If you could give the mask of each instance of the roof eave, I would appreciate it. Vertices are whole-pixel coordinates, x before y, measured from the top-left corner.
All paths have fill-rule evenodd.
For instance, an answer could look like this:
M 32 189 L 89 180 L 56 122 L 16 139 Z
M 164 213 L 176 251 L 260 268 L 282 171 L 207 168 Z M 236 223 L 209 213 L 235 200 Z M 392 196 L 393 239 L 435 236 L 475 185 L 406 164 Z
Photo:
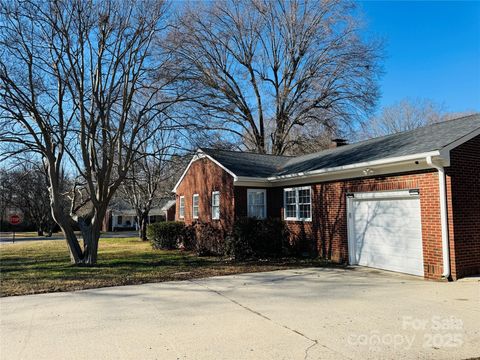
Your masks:
M 422 170 L 432 168 L 426 163 L 426 159 L 429 155 L 446 164 L 448 160 L 441 157 L 441 151 L 430 151 L 432 152 L 421 153 L 398 157 L 377 160 L 342 166 L 321 169 L 312 171 L 295 173 L 285 175 L 273 176 L 266 178 L 239 177 L 234 181 L 234 185 L 239 186 L 263 186 L 267 187 L 278 186 L 282 186 L 282 184 L 291 184 L 296 182 L 321 181 L 339 180 L 347 178 L 364 177 L 368 176 L 415 170 Z

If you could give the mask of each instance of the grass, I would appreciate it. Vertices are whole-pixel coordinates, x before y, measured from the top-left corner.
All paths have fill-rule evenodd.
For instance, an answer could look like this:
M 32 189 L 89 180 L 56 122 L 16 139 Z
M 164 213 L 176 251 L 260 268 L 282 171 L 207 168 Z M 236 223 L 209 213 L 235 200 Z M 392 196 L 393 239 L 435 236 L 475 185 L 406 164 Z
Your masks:
M 239 262 L 217 257 L 199 257 L 192 253 L 179 250 L 165 251 L 152 249 L 148 242 L 141 242 L 134 238 L 101 238 L 99 247 L 98 264 L 93 267 L 79 267 L 70 264 L 68 250 L 64 241 L 46 240 L 0 245 L 0 296 L 7 296 L 66 291 L 103 287 L 175 280 L 184 280 L 203 277 L 304 267 L 325 266 L 327 262 L 317 259 L 302 260 L 296 259 L 284 259 L 276 260 Z

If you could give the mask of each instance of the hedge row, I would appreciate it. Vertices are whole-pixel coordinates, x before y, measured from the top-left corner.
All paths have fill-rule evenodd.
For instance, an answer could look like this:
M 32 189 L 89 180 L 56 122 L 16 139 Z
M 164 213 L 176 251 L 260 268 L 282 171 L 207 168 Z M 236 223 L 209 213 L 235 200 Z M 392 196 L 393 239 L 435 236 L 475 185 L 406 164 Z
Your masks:
M 149 225 L 147 233 L 154 249 L 170 249 L 181 248 L 194 251 L 200 255 L 228 255 L 238 259 L 243 259 L 255 257 L 275 257 L 287 255 L 291 255 L 292 250 L 289 244 L 289 234 L 285 223 L 279 219 L 271 219 L 259 220 L 251 218 L 240 218 L 234 224 L 232 232 L 228 232 L 209 223 L 198 222 L 193 225 L 187 226 L 182 222 L 162 222 Z

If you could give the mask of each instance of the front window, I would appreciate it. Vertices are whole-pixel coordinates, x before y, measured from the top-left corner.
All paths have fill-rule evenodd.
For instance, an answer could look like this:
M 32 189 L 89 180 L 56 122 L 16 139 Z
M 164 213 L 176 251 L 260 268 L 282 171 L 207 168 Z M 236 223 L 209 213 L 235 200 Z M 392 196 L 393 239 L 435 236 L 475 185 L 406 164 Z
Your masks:
M 285 217 L 288 218 L 296 218 L 296 193 L 295 189 L 288 189 L 290 190 L 285 190 Z
M 299 187 L 295 188 L 284 189 L 284 216 L 286 220 L 292 220 L 311 221 L 311 187 Z
M 259 219 L 264 219 L 266 216 L 266 189 L 247 189 L 247 203 L 248 208 L 247 209 L 247 213 L 248 217 L 258 218 Z
M 218 191 L 214 191 L 212 194 L 212 219 L 216 220 L 220 219 L 220 194 Z
M 199 215 L 199 196 L 198 194 L 194 194 L 192 200 L 192 217 L 195 219 L 197 219 Z
M 179 217 L 183 219 L 185 214 L 185 200 L 184 196 L 181 196 L 179 202 Z

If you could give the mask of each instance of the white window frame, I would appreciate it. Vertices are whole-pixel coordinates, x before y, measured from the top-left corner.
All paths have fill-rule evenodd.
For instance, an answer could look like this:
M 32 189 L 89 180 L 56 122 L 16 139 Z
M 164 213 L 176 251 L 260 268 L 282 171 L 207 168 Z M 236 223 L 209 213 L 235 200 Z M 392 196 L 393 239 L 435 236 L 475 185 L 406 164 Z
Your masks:
M 283 194 L 284 198 L 284 220 L 289 221 L 302 221 L 307 222 L 312 221 L 312 215 L 313 211 L 312 204 L 312 190 L 311 186 L 303 186 L 305 187 L 300 187 L 284 188 Z M 309 190 L 310 194 L 310 200 L 308 204 L 310 205 L 310 218 L 300 218 L 299 216 L 300 212 L 299 193 L 300 190 Z M 287 212 L 286 193 L 289 191 L 295 191 L 295 209 L 296 217 L 287 217 Z M 303 206 L 308 203 L 302 203 Z
M 249 202 L 249 198 L 250 198 L 249 194 L 253 192 L 254 193 L 262 192 L 263 193 L 264 203 L 264 209 L 263 214 L 265 215 L 261 218 L 257 218 L 260 219 L 265 219 L 267 216 L 267 206 L 266 189 L 247 189 L 247 216 L 250 217 L 251 217 L 249 213 L 250 206 Z
M 180 219 L 184 219 L 185 215 L 185 196 L 180 196 L 179 199 L 179 217 Z M 182 203 L 183 201 L 183 205 L 182 207 Z
M 212 215 L 212 220 L 219 220 L 220 218 L 220 202 L 221 198 L 220 193 L 219 191 L 213 191 L 212 194 Z M 218 207 L 218 217 L 215 217 L 214 214 L 214 208 Z M 215 195 L 218 195 L 218 205 L 215 205 L 214 202 Z
M 192 197 L 192 218 L 194 219 L 198 219 L 199 217 L 199 194 L 193 194 Z M 198 201 L 196 207 L 195 204 L 195 197 L 197 197 Z M 195 207 L 197 210 L 197 214 L 195 217 Z

